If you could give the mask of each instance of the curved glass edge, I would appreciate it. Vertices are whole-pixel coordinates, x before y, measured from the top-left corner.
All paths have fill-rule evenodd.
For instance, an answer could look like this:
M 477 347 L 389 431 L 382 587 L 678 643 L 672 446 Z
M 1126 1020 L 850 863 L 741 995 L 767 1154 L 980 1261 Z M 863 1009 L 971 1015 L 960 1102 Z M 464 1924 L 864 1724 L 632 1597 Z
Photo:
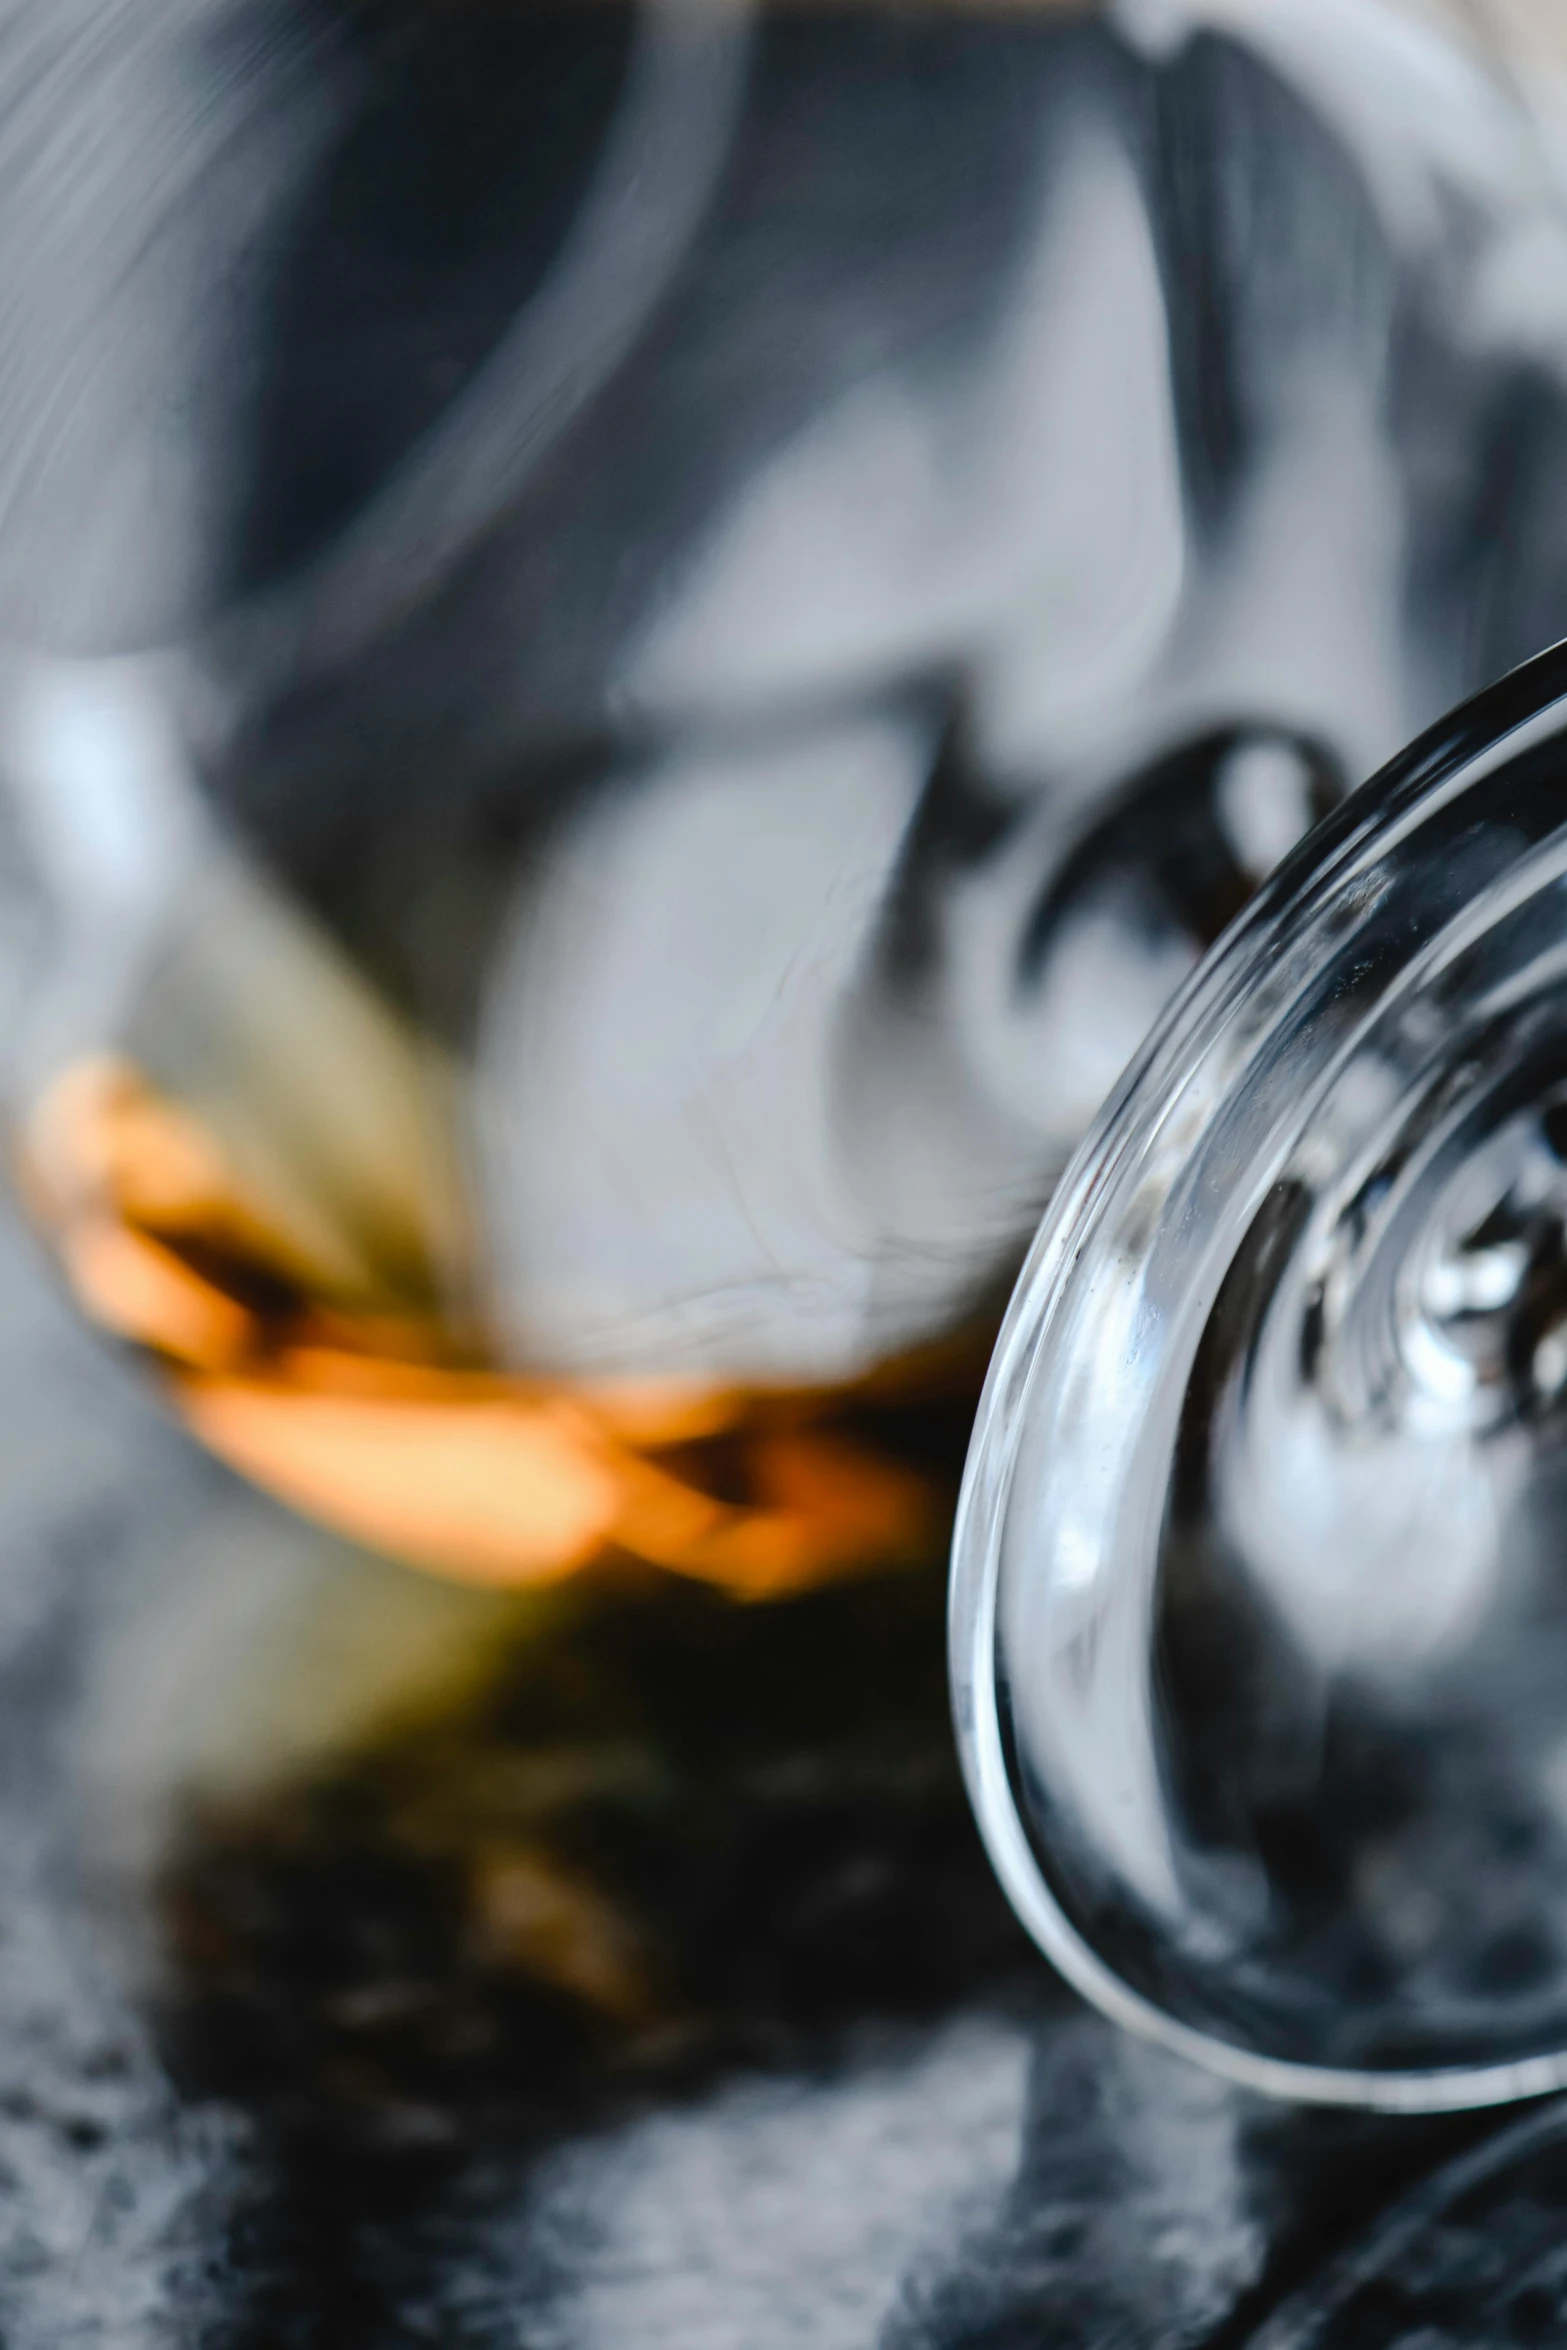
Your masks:
M 1002 1533 L 1021 1428 L 1021 1407 L 1034 1361 L 1046 1343 L 1067 1275 L 1090 1236 L 1095 1207 L 1114 1170 L 1162 1115 L 1164 1092 L 1215 1020 L 1240 1001 L 1257 966 L 1273 954 L 1278 929 L 1304 920 L 1357 865 L 1385 851 L 1448 799 L 1531 746 L 1567 728 L 1567 643 L 1564 639 L 1441 719 L 1359 789 L 1292 853 L 1191 975 L 1134 1058 L 1075 1155 L 1046 1213 L 1009 1303 L 977 1412 L 954 1525 L 948 1616 L 949 1672 L 954 1726 L 966 1788 L 992 1866 L 1024 1928 L 1066 1981 L 1111 2021 L 1244 2088 L 1294 2102 L 1411 2115 L 1518 2102 L 1567 2087 L 1567 2048 L 1503 2062 L 1419 2071 L 1334 2068 L 1269 2056 L 1183 2023 L 1131 1988 L 1100 1959 L 1056 1900 L 1038 1864 L 1014 1794 L 1004 1748 L 997 1687 L 995 1629 Z
M 1567 2130 L 1567 2107 L 1555 2100 L 1457 2156 L 1396 2201 L 1358 2242 L 1281 2303 L 1247 2339 L 1246 2350 L 1299 2350 L 1319 2339 L 1356 2293 L 1376 2284 L 1434 2222 L 1471 2193 L 1560 2141 Z

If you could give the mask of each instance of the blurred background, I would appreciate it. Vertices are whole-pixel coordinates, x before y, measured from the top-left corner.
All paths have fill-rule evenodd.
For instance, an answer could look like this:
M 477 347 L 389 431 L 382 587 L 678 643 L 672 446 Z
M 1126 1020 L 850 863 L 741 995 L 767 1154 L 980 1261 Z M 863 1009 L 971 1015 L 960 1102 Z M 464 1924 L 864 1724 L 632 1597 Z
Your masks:
M 1554 2339 L 1564 2158 L 1553 2108 L 1517 2126 L 1310 2116 L 1255 2102 L 1112 2033 L 1055 1984 L 993 1885 L 956 1778 L 942 1653 L 946 1534 L 998 1310 L 1067 1156 L 1170 991 L 1308 826 L 1441 711 L 1567 630 L 1567 43 L 1551 7 L 1354 0 L 796 8 L 593 0 L 7 0 L 0 18 L 0 986 L 15 1214 L 0 1248 L 0 1871 L 0 2330 L 32 2343 L 1003 2346 L 1333 2340 Z

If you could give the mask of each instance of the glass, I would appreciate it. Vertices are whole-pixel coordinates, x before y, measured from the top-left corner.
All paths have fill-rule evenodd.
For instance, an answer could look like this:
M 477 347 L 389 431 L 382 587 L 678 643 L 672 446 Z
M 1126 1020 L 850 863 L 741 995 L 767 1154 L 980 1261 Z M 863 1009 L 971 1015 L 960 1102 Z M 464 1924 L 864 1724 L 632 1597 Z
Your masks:
M 1417 2338 L 1422 2324 L 1459 2339 L 1506 2339 L 1527 2330 L 1543 2335 L 1560 2325 L 1563 2295 L 1562 2220 L 1566 2169 L 1563 2108 L 1553 2103 L 1450 2163 L 1385 2216 L 1365 2240 L 1289 2301 L 1250 2338 L 1254 2350 L 1329 2350 L 1357 2340 Z
M 1282 7 L 754 12 L 676 0 L 638 9 L 196 0 L 156 11 L 44 0 L 17 10 L 0 144 L 0 619 L 11 1155 L 20 1194 L 86 1314 L 130 1348 L 198 1438 L 273 1493 L 367 1546 L 464 1580 L 518 1587 L 628 1560 L 754 1599 L 942 1557 L 973 1405 L 1006 1291 L 1073 1147 L 1159 1009 L 1284 853 L 1421 724 L 1567 627 L 1559 36 L 1530 10 Z
M 1013 1304 L 982 1405 L 956 1541 L 952 1655 L 969 1780 L 993 1856 L 1030 1928 L 1071 1979 L 1111 2013 L 1251 2084 L 1306 2098 L 1417 2110 L 1530 2095 L 1567 2081 L 1567 1606 L 1563 1414 L 1567 1401 L 1567 655 L 1558 648 L 1490 690 L 1414 745 L 1313 835 L 1254 902 L 1151 1037 L 1054 1201 Z
M 0 742 L 14 833 L 9 1091 L 20 1192 L 89 1315 L 136 1351 L 191 1429 L 239 1470 L 358 1540 L 468 1581 L 544 1582 L 612 1552 L 754 1597 L 941 1555 L 998 1304 L 1083 1122 L 1170 989 L 1285 845 L 1333 800 L 1380 725 L 1298 674 L 1279 715 L 1270 652 L 1224 628 L 1172 697 L 1167 652 L 1187 568 L 1158 257 L 1135 158 L 1149 74 L 1108 21 L 750 17 L 690 0 L 644 9 L 251 11 L 211 0 L 150 23 L 95 9 L 36 18 L 7 149 L 11 231 L 0 277 L 16 325 Z

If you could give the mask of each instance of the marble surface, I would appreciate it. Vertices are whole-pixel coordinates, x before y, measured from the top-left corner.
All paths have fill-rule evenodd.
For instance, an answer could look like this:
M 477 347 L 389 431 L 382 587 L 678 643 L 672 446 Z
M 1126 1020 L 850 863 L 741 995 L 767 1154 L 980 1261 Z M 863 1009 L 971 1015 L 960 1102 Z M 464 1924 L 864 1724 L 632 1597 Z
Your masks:
M 672 1586 L 628 1583 L 533 1606 L 457 1594 L 324 1545 L 194 1452 L 129 1375 L 73 1327 L 24 1241 L 4 1233 L 0 1343 L 0 2334 L 10 2346 L 513 2345 L 525 2350 L 1032 2350 L 1032 2345 L 1238 2345 L 1271 2320 L 1271 2345 L 1558 2339 L 1553 2250 L 1566 2189 L 1557 2113 L 1408 2122 L 1298 2112 L 1245 2097 L 1104 2026 L 1057 1986 L 1014 1929 L 979 1855 L 949 1760 L 936 1575 L 884 1581 L 770 1610 L 724 1608 Z

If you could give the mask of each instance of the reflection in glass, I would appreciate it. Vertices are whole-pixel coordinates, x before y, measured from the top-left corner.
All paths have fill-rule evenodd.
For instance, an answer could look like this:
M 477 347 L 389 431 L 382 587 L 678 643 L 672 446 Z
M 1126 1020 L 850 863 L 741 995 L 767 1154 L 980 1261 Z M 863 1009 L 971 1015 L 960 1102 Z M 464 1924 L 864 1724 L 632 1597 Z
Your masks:
M 1567 2076 L 1567 1751 L 1563 1731 L 1563 1329 L 1567 1326 L 1565 664 L 1560 650 L 1525 668 L 1424 738 L 1315 834 L 1229 935 L 1153 1039 L 1049 1215 L 991 1372 L 960 1534 L 954 1653 L 972 1782 L 995 1854 L 1036 1935 L 1101 2002 L 1253 2082 L 1302 2094 L 1413 2107 L 1531 2094 Z
M 1003 1296 L 1064 1165 L 1150 1023 L 1271 867 L 1441 708 L 1567 630 L 1561 47 L 1549 19 L 1379 2 L 823 14 L 702 5 L 517 10 L 508 0 L 235 0 L 21 11 L 0 138 L 0 766 L 4 767 L 12 1159 L 24 1198 L 92 1319 L 139 1352 L 187 1423 L 222 1456 L 300 1509 L 443 1573 L 501 1585 L 545 1582 L 612 1554 L 747 1597 L 940 1554 L 953 1502 L 941 1431 L 971 1409 Z M 1552 1226 L 1548 1131 L 1504 1202 L 1459 1187 L 1388 1323 L 1424 1400 L 1386 1458 L 1344 1470 L 1336 1436 L 1294 1392 L 1293 1335 L 1257 1358 L 1269 1403 L 1231 1430 L 1217 1522 L 1311 1670 L 1454 1657 L 1478 1622 L 1494 1493 L 1473 1463 L 1548 1410 L 1567 1356 L 1536 1306 Z M 1173 1882 L 1121 1741 L 1085 1839 Z M 1402 1557 L 1407 1462 L 1427 1478 L 1429 1579 L 1415 1599 L 1363 1557 Z M 1332 1351 L 1335 1376 L 1377 1392 L 1380 1322 Z M 1264 1279 L 1308 1211 L 1292 1192 L 1257 1242 Z M 1218 1868 L 1214 1912 L 1249 1931 L 1252 1881 Z M 1107 1292 L 1093 1344 L 1115 1366 L 1127 1343 Z M 1172 1675 L 1217 1671 L 1171 1630 Z

